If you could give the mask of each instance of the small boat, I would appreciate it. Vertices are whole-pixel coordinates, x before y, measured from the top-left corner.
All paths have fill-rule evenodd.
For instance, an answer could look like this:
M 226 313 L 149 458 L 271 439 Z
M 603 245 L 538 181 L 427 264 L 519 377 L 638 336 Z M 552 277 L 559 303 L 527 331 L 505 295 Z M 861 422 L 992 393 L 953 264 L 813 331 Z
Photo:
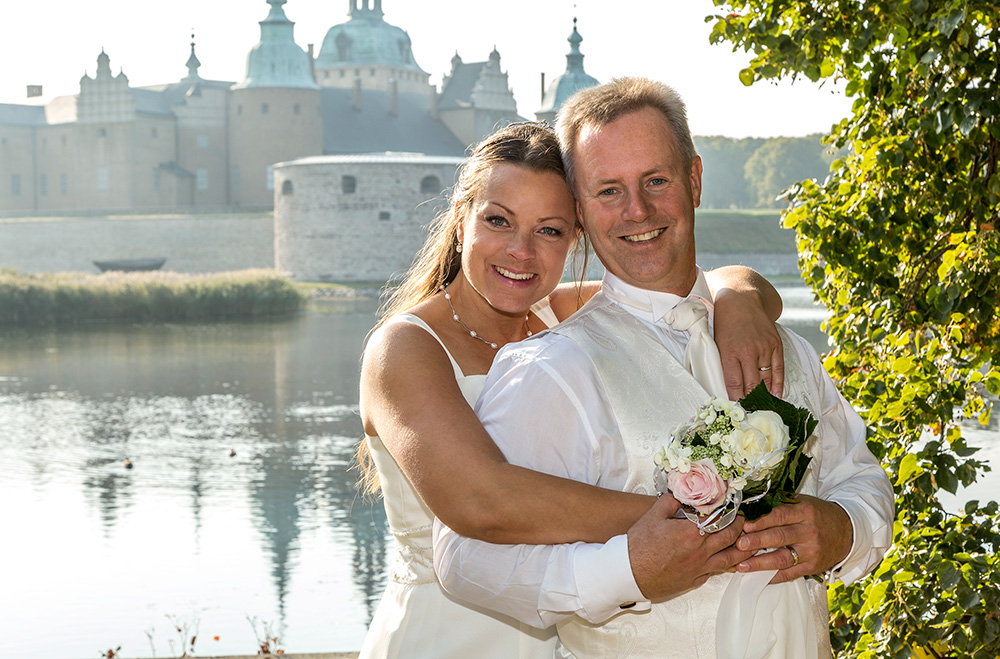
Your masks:
M 94 265 L 102 272 L 115 271 L 150 271 L 159 270 L 164 264 L 167 258 L 152 258 L 124 259 L 93 261 Z

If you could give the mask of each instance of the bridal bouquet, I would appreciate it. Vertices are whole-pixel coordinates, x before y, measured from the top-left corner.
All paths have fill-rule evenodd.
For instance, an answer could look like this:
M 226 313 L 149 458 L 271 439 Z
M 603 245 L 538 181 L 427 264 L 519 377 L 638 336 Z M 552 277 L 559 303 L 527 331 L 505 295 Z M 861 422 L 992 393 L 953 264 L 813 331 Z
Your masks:
M 810 460 L 802 449 L 818 423 L 808 411 L 774 397 L 762 382 L 738 403 L 714 398 L 700 408 L 695 419 L 677 428 L 668 443 L 655 456 L 654 482 L 659 492 L 670 492 L 682 505 L 682 513 L 698 526 L 701 533 L 718 531 L 733 521 L 738 511 L 742 509 L 747 519 L 757 519 L 782 502 L 792 501 Z

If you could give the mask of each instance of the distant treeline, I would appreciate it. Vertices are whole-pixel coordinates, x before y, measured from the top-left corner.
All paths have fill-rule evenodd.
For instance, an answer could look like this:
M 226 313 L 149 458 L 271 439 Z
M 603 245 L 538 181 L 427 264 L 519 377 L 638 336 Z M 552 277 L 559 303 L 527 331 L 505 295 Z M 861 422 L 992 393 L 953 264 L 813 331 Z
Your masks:
M 830 164 L 841 154 L 820 143 L 821 134 L 797 138 L 746 138 L 740 139 L 718 136 L 694 137 L 695 144 L 704 164 L 702 208 L 719 209 L 750 208 L 778 208 L 784 205 L 775 198 L 792 183 L 811 178 L 822 182 L 829 172 Z

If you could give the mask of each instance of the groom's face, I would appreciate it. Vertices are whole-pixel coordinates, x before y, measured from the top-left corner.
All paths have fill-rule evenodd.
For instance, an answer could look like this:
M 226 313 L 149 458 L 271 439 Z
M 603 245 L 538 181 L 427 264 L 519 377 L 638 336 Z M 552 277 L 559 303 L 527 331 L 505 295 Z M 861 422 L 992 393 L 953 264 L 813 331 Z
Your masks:
M 687 295 L 696 278 L 694 228 L 694 210 L 700 203 L 702 166 L 699 158 L 685 168 L 677 142 L 665 117 L 657 109 L 645 108 L 620 117 L 604 126 L 584 125 L 578 135 L 574 159 L 578 213 L 596 252 L 607 269 L 627 283 L 646 289 Z

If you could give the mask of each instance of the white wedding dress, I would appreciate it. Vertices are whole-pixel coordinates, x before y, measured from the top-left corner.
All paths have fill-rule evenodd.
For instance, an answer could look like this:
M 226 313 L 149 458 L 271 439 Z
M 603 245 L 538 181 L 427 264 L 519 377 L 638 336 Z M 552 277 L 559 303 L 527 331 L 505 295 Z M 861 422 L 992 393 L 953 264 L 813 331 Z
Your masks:
M 555 646 L 555 630 L 539 630 L 502 615 L 461 603 L 451 598 L 440 586 L 433 569 L 432 526 L 434 517 L 378 437 L 367 436 L 366 440 L 379 473 L 387 518 L 395 540 L 395 546 L 388 561 L 388 582 L 362 646 L 359 659 L 411 658 L 417 659 L 552 659 Z M 485 380 L 485 375 L 465 376 L 442 342 L 424 321 L 410 314 L 401 314 L 389 322 L 410 322 L 423 328 L 441 343 L 453 366 L 457 382 L 470 406 L 475 404 Z

